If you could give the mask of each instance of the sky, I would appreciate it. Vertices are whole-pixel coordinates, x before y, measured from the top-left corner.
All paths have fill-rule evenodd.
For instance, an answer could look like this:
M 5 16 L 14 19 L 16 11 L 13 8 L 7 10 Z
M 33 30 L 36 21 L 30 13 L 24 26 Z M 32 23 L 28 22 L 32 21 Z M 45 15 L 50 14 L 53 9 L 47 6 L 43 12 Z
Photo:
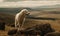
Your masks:
M 7 1 L 60 1 L 58 0 L 4 0 Z
M 0 0 L 0 7 L 6 8 L 7 7 L 11 7 L 9 8 L 14 7 L 14 8 L 17 7 L 32 7 L 41 6 L 48 5 L 46 6 L 51 5 L 53 5 L 60 4 L 60 0 L 40 0 L 36 1 L 38 0 L 34 1 L 35 0 L 31 1 L 33 0 L 23 0 L 25 1 L 19 0 L 12 0 L 14 1 L 10 0 Z

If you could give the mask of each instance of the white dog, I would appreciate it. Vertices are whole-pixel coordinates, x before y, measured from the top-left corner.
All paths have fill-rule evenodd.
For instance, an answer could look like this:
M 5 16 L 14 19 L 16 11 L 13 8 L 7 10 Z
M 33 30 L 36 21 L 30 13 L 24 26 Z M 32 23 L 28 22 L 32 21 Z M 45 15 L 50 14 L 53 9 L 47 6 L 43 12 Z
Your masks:
M 17 13 L 15 17 L 15 27 L 19 29 L 20 28 L 24 25 L 26 15 L 30 14 L 30 13 L 27 9 L 23 9 L 23 10 L 20 11 L 22 12 Z

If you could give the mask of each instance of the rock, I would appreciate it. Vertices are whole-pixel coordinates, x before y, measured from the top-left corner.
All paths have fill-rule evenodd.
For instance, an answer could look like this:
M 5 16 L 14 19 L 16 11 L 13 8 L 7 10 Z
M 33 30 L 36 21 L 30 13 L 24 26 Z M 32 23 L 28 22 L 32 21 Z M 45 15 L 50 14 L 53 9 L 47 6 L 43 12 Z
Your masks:
M 5 23 L 3 22 L 1 23 L 0 24 L 0 30 L 5 30 Z
M 12 29 L 14 30 L 9 30 L 8 33 L 8 35 L 13 35 L 17 33 L 17 29 Z
M 50 32 L 52 33 L 48 33 L 44 36 L 60 36 L 60 32 Z

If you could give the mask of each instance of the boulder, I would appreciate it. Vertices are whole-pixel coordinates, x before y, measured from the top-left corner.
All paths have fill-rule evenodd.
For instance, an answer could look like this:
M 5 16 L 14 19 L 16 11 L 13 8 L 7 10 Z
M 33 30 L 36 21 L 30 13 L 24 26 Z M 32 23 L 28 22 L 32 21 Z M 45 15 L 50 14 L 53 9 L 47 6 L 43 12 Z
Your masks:
M 60 32 L 50 32 L 52 33 L 48 33 L 44 36 L 60 36 Z
M 14 30 L 9 30 L 7 34 L 9 35 L 13 35 L 17 33 L 17 29 L 12 29 Z
M 0 30 L 5 30 L 5 23 L 3 22 L 1 23 L 0 24 Z

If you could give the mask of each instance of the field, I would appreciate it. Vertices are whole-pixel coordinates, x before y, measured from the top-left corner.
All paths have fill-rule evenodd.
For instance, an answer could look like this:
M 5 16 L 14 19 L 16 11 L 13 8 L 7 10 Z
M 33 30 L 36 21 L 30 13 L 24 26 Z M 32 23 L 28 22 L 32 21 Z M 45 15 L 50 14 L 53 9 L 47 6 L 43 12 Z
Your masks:
M 60 14 L 52 14 L 48 12 L 44 11 L 45 12 L 39 11 L 31 11 L 31 12 L 30 16 L 34 17 L 38 17 L 41 18 L 39 17 L 46 18 L 55 18 L 57 20 L 49 20 L 51 19 L 48 20 L 44 19 L 46 20 L 41 19 L 37 19 L 29 18 L 30 17 L 26 18 L 26 20 L 24 26 L 25 29 L 29 27 L 35 26 L 36 25 L 48 23 L 52 25 L 50 26 L 57 31 L 59 31 L 60 33 Z M 6 24 L 5 28 L 6 26 L 5 31 L 0 30 L 0 36 L 8 36 L 7 33 L 9 30 L 13 29 L 15 28 L 10 26 L 10 25 L 14 24 L 14 20 L 15 14 L 13 15 L 6 14 L 2 13 L 0 13 L 0 19 L 3 23 L 4 20 L 6 23 Z M 8 27 L 8 25 L 9 25 L 9 26 Z

